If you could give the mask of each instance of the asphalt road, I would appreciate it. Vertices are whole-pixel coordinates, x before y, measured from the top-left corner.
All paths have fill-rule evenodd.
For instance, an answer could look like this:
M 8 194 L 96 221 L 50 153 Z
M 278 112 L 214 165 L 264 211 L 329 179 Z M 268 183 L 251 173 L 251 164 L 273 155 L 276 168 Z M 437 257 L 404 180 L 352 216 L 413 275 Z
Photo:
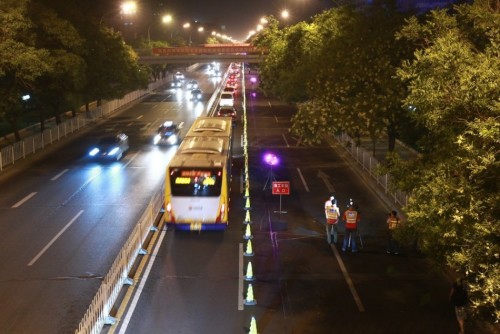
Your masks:
M 202 84 L 205 94 L 204 103 L 194 104 L 189 102 L 185 94 L 168 90 L 160 90 L 128 109 L 121 112 L 74 137 L 57 144 L 54 148 L 11 166 L 0 176 L 0 333 L 73 333 L 126 239 L 149 203 L 153 194 L 163 187 L 165 168 L 176 147 L 158 147 L 150 144 L 158 126 L 167 119 L 184 122 L 186 130 L 194 119 L 204 113 L 204 106 L 214 89 L 216 84 L 207 80 Z M 130 150 L 119 162 L 93 161 L 86 156 L 88 151 L 104 134 L 113 134 L 121 130 L 129 136 Z M 201 79 L 206 77 L 200 72 L 190 75 Z
M 247 84 L 247 108 L 248 121 L 251 235 L 253 256 L 243 256 L 248 250 L 248 243 L 244 237 L 246 229 L 244 222 L 246 215 L 242 172 L 241 125 L 236 128 L 233 176 L 231 187 L 230 226 L 225 232 L 180 232 L 162 229 L 153 252 L 147 256 L 147 270 L 138 273 L 136 284 L 126 290 L 130 297 L 123 302 L 116 326 L 104 328 L 106 333 L 186 333 L 262 333 L 455 333 L 458 329 L 452 308 L 448 302 L 449 283 L 438 273 L 434 272 L 426 260 L 405 248 L 399 256 L 386 255 L 385 213 L 391 210 L 360 177 L 342 151 L 327 143 L 312 147 L 300 145 L 288 132 L 293 108 L 263 96 Z M 351 197 L 359 206 L 362 217 L 360 228 L 364 246 L 359 253 L 343 253 L 338 246 L 328 244 L 325 235 L 323 204 L 333 191 L 343 211 Z M 290 181 L 291 194 L 287 196 L 272 195 L 266 181 Z M 282 162 L 272 170 L 261 161 L 265 152 L 275 153 Z M 242 279 L 248 272 L 248 262 L 252 264 L 255 280 L 250 283 Z M 250 328 L 252 316 L 256 319 L 255 328 Z M 245 301 L 254 301 L 256 305 L 245 305 Z M 340 226 L 341 240 L 344 226 Z

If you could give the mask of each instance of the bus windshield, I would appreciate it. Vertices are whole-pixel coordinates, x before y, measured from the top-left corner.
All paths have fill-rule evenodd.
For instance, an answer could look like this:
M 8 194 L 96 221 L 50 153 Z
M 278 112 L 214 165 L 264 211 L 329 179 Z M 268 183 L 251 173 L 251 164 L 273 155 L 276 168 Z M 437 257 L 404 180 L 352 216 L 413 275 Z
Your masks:
M 195 196 L 205 197 L 220 196 L 222 183 L 222 168 L 170 168 L 170 176 L 171 192 L 172 196 L 186 196 L 190 197 Z

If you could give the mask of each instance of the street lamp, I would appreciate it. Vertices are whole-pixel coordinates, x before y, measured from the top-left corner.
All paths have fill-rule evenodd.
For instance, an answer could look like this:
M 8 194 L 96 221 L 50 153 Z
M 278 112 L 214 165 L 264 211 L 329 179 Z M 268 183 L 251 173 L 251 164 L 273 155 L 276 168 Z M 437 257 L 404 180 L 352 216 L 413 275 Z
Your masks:
M 173 20 L 173 19 L 172 15 L 168 14 L 167 14 L 162 17 L 162 23 L 165 24 L 170 24 Z M 150 31 L 151 25 L 155 22 L 151 22 L 148 27 L 147 36 L 148 34 L 148 43 L 149 47 L 151 44 Z M 172 34 L 171 37 L 172 39 Z
M 282 18 L 284 19 L 288 19 L 290 15 L 288 10 L 287 9 L 283 9 L 285 10 L 282 10 L 281 15 Z
M 191 38 L 191 25 L 188 21 L 187 23 L 183 24 L 183 28 L 189 30 L 189 39 L 188 44 L 190 47 L 192 43 Z
M 128 16 L 133 15 L 137 13 L 137 3 L 134 1 L 124 1 L 126 2 L 122 2 L 119 8 L 107 13 L 102 16 L 101 17 L 99 24 L 101 25 L 103 22 L 104 18 L 112 14 L 119 12 L 124 15 Z

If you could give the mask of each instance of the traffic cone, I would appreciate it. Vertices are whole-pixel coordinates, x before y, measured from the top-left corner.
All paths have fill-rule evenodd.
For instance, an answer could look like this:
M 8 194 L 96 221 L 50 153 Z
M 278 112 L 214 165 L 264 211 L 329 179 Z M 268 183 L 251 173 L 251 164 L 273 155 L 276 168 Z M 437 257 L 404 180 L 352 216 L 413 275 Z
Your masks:
M 257 303 L 255 299 L 254 298 L 252 284 L 249 284 L 247 291 L 247 295 L 244 301 L 244 305 L 256 305 Z
M 244 234 L 244 239 L 248 240 L 253 238 L 252 234 L 251 236 L 250 224 L 247 224 L 246 227 L 245 236 Z
M 254 255 L 252 247 L 251 240 L 248 240 L 246 249 L 244 253 L 244 256 L 252 256 Z
M 250 224 L 252 223 L 250 219 L 250 212 L 248 211 L 246 211 L 246 215 L 245 217 L 244 224 Z
M 244 277 L 245 280 L 247 281 L 251 281 L 255 280 L 255 278 L 253 274 L 253 271 L 251 262 L 248 262 L 246 274 Z
M 249 334 L 258 334 L 257 329 L 257 327 L 255 317 L 252 317 L 251 321 Z
M 250 199 L 248 198 L 247 197 L 246 202 L 244 209 L 246 210 L 250 210 L 251 208 L 250 203 Z

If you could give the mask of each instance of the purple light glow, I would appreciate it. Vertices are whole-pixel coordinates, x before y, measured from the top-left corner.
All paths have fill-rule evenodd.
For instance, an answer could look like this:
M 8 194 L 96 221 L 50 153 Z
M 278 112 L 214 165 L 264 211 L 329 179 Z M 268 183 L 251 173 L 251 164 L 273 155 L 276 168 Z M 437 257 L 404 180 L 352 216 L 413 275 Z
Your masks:
M 264 155 L 264 159 L 265 163 L 271 166 L 274 166 L 278 164 L 279 162 L 279 160 L 277 156 L 271 153 L 268 153 Z
M 250 80 L 252 83 L 256 83 L 257 81 L 256 77 L 251 77 Z

